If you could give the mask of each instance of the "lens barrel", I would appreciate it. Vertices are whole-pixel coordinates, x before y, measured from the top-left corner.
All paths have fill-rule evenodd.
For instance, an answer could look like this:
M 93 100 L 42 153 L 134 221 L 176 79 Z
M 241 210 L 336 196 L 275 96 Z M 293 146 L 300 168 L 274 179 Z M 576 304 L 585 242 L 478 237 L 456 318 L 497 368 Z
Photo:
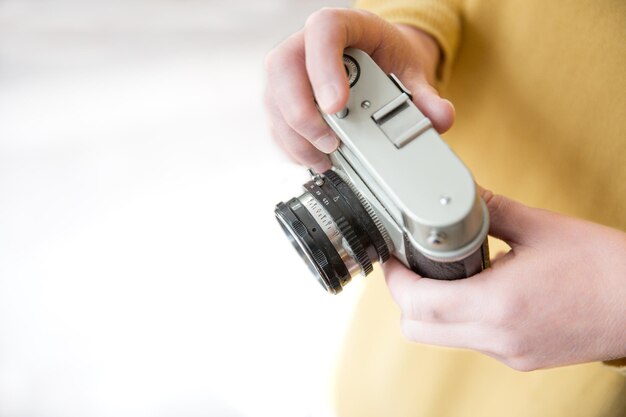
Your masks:
M 356 275 L 366 276 L 373 270 L 372 262 L 385 262 L 389 257 L 389 246 L 385 237 L 386 232 L 365 200 L 343 179 L 335 171 L 329 170 L 304 184 L 304 194 L 285 203 L 279 203 L 275 210 L 276 217 L 291 242 L 318 280 L 327 291 L 336 294 Z

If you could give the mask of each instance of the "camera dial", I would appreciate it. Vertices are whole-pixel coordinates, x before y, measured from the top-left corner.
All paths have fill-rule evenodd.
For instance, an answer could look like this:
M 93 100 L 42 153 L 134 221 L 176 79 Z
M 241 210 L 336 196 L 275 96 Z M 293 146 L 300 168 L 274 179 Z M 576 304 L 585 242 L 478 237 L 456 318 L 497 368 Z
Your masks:
M 347 55 L 344 55 L 343 58 L 344 67 L 347 75 L 350 87 L 356 84 L 359 78 L 360 72 L 360 68 L 355 59 Z

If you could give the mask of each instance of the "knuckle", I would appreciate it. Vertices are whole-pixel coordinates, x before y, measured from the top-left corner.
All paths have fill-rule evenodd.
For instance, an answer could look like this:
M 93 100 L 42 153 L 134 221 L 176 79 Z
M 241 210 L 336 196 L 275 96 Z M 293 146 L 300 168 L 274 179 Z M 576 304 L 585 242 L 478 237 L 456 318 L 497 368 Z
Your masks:
M 401 332 L 404 337 L 409 340 L 415 340 L 415 332 L 412 323 L 412 321 L 404 318 L 403 317 L 400 324 L 401 330 Z
M 396 303 L 399 308 L 403 318 L 403 323 L 406 317 L 413 319 L 415 318 L 414 310 L 412 302 L 410 298 L 406 292 L 391 291 L 394 299 Z
M 286 41 L 275 47 L 265 54 L 263 62 L 264 69 L 271 82 L 274 77 L 280 77 L 287 67 L 293 64 L 294 56 Z
M 524 338 L 512 333 L 507 333 L 501 337 L 495 349 L 500 356 L 507 359 L 510 362 L 520 363 L 526 359 L 529 352 L 528 344 Z
M 511 368 L 518 371 L 523 372 L 528 372 L 536 370 L 540 368 L 537 363 L 537 362 L 531 359 L 527 358 L 514 358 L 516 359 L 508 360 L 506 364 Z
M 307 141 L 300 137 L 293 135 L 287 138 L 283 138 L 283 147 L 301 163 L 307 165 L 319 163 L 323 162 L 326 156 L 314 147 Z
M 273 74 L 277 77 L 282 76 L 286 68 L 292 67 L 301 61 L 300 57 L 304 52 L 304 46 L 302 34 L 302 30 L 294 33 L 279 44 L 267 52 L 264 57 L 263 64 L 265 70 L 268 75 L 270 75 L 270 81 Z
M 493 319 L 493 324 L 500 328 L 511 328 L 526 315 L 529 306 L 523 298 L 514 294 L 512 295 L 502 295 L 499 300 L 495 305 L 495 313 Z
M 393 295 L 402 315 L 403 321 L 407 319 L 414 320 L 420 320 L 420 312 L 418 311 L 417 304 L 411 292 L 407 291 L 401 291 L 395 290 Z
M 271 72 L 274 67 L 277 60 L 278 56 L 280 53 L 278 47 L 271 50 L 265 55 L 263 63 L 266 74 L 267 73 Z
M 425 322 L 439 322 L 443 320 L 447 307 L 444 303 L 435 299 L 416 299 L 415 295 L 410 292 L 404 292 L 398 295 L 398 304 L 403 315 L 404 316 L 414 320 Z
M 307 29 L 318 27 L 321 25 L 329 25 L 334 26 L 338 24 L 340 16 L 340 12 L 339 9 L 328 7 L 324 7 L 312 13 L 307 19 L 305 25 Z
M 492 218 L 494 223 L 499 223 L 501 217 L 505 221 L 506 214 L 509 210 L 510 200 L 501 195 L 495 194 L 490 191 L 486 190 L 482 193 L 482 197 L 486 204 L 489 212 L 490 217 Z
M 310 107 L 301 103 L 301 104 L 290 106 L 285 108 L 283 116 L 288 124 L 295 130 L 302 134 L 303 133 L 311 130 L 312 125 L 317 115 Z M 311 137 L 308 139 L 315 139 Z
M 421 307 L 419 313 L 421 320 L 429 322 L 437 322 L 442 320 L 446 310 L 446 306 L 439 301 L 430 301 L 429 303 Z

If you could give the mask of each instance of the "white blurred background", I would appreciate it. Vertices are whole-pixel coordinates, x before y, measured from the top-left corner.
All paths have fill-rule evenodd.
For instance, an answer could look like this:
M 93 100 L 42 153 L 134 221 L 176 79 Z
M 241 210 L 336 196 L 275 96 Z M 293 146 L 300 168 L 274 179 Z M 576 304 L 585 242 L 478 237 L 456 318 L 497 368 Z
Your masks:
M 324 5 L 346 6 L 348 1 L 238 0 L 0 0 L 0 417 L 191 416 L 332 417 L 328 391 L 334 361 L 359 288 L 357 283 L 337 298 L 323 293 L 274 221 L 273 210 L 276 202 L 295 196 L 307 176 L 304 170 L 288 162 L 270 143 L 262 110 L 263 56 L 277 42 L 302 26 L 308 13 Z

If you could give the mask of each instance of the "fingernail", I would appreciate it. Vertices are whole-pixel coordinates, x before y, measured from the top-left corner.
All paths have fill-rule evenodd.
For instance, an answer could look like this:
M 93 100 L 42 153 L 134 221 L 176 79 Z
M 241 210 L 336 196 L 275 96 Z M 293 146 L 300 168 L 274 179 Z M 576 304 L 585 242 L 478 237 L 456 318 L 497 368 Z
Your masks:
M 324 110 L 331 108 L 334 103 L 336 99 L 337 93 L 333 85 L 329 84 L 325 84 L 327 85 L 322 86 L 317 94 L 317 98 L 319 106 Z
M 314 146 L 323 152 L 330 153 L 334 151 L 338 147 L 339 142 L 337 138 L 330 134 L 326 134 L 313 142 Z

